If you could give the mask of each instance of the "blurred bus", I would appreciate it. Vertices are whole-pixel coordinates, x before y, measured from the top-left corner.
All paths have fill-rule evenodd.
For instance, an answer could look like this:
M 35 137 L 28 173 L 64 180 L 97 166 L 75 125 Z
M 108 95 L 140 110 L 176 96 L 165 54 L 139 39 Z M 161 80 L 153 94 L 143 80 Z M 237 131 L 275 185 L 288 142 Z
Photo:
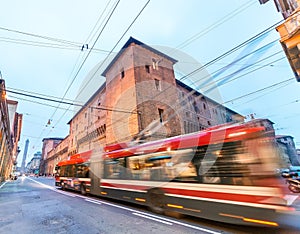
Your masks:
M 275 140 L 274 130 L 258 119 L 240 124 L 226 124 L 209 128 L 203 131 L 145 143 L 133 146 L 123 143 L 105 146 L 103 153 L 95 154 L 91 151 L 74 155 L 68 160 L 58 163 L 57 168 L 56 185 L 65 189 L 71 189 L 80 191 L 84 194 L 88 193 L 144 205 L 154 212 L 159 213 L 173 213 L 184 214 L 229 223 L 247 225 L 254 225 L 276 227 L 294 222 L 299 218 L 292 204 L 298 196 L 285 195 L 286 187 L 285 182 L 278 171 L 282 166 Z

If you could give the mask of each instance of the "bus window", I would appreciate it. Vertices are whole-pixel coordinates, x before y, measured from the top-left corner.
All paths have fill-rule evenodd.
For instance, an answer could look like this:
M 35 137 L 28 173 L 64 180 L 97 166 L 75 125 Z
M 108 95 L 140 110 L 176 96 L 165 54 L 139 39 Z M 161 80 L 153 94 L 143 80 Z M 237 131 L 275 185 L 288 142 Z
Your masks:
M 119 158 L 121 159 L 109 159 L 105 161 L 104 166 L 104 176 L 107 178 L 113 178 L 124 179 L 128 179 L 130 178 L 130 174 L 127 169 L 126 166 L 125 159 L 123 158 Z
M 59 175 L 62 176 L 66 176 L 66 166 L 61 166 L 60 173 Z
M 129 157 L 127 158 L 130 171 L 131 170 L 133 179 L 144 180 L 167 181 L 175 180 L 173 179 L 186 181 L 190 178 L 195 181 L 196 172 L 194 167 L 190 166 L 191 159 L 193 154 L 193 149 L 161 152 L 143 155 Z
M 192 161 L 196 168 L 197 172 L 197 180 L 202 183 L 212 183 L 238 185 L 251 185 L 250 174 L 250 170 L 248 166 L 246 161 L 243 160 L 246 151 L 244 145 L 243 147 L 242 142 L 229 142 L 222 145 L 221 144 L 198 148 L 196 153 Z
M 77 177 L 82 178 L 88 178 L 89 176 L 89 168 L 88 166 L 83 164 L 79 164 L 78 166 L 77 164 Z
M 74 165 L 67 165 L 66 167 L 65 176 L 70 177 L 75 177 L 76 173 L 76 166 Z

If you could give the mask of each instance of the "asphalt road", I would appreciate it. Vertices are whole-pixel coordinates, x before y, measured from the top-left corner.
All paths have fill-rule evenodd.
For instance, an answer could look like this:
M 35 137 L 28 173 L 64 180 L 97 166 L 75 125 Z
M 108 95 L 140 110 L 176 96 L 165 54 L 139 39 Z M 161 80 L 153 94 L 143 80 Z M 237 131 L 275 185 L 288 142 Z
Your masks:
M 69 233 L 74 234 L 79 233 L 83 234 L 104 233 L 137 233 L 141 234 L 154 233 L 170 233 L 174 234 L 181 233 L 205 233 L 212 234 L 226 233 L 243 234 L 253 233 L 273 234 L 295 234 L 300 233 L 300 229 L 277 229 L 255 228 L 226 224 L 190 217 L 185 217 L 182 219 L 177 219 L 165 216 L 161 216 L 148 212 L 146 209 L 122 203 L 89 196 L 83 196 L 78 193 L 63 191 L 55 188 L 53 178 L 43 177 L 36 178 L 32 177 L 21 177 L 14 181 L 9 181 L 0 185 L 0 234 L 18 234 L 53 233 L 58 234 Z
M 217 234 L 222 232 L 197 225 L 178 221 L 172 218 L 162 217 L 137 209 L 124 206 L 124 205 L 89 197 L 82 196 L 78 194 L 58 190 L 54 188 L 54 182 L 52 178 L 41 178 L 21 177 L 14 181 L 10 181 L 1 185 L 0 192 L 0 233 L 6 234 L 15 233 L 29 234 L 41 233 L 45 234 L 50 233 L 60 234 L 65 233 L 87 233 L 91 234 L 96 233 L 172 233 L 176 234 L 189 233 L 206 233 Z

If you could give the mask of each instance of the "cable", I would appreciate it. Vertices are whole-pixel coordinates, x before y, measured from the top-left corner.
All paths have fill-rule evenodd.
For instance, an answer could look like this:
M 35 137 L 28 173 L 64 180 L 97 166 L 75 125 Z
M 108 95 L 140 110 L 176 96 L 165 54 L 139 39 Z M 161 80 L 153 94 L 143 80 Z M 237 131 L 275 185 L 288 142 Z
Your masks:
M 215 86 L 213 81 L 202 88 L 205 88 L 209 86 L 214 85 L 214 86 L 207 90 L 205 91 L 208 92 L 209 92 L 216 88 L 217 88 L 231 82 L 236 80 L 244 76 L 261 69 L 265 67 L 269 66 L 272 64 L 282 60 L 286 58 L 287 57 L 281 57 L 280 59 L 274 60 L 269 63 L 262 66 L 254 69 L 248 72 L 236 77 L 229 80 L 227 79 L 231 77 L 232 77 L 236 74 L 253 66 L 251 65 L 249 65 L 245 67 L 243 67 L 237 71 L 216 80 L 216 82 L 226 80 L 222 83 L 220 83 L 216 85 Z M 271 55 L 268 57 L 260 60 L 255 63 L 259 63 L 282 52 L 283 51 L 280 51 L 276 53 Z
M 248 96 L 250 96 L 256 93 L 266 90 L 270 88 L 275 87 L 278 85 L 283 84 L 287 82 L 289 82 L 295 79 L 295 77 L 294 77 L 287 79 L 271 85 L 255 91 L 249 93 L 238 97 L 224 102 L 218 105 L 224 105 L 224 104 L 232 102 Z
M 56 38 L 45 36 L 35 34 L 31 33 L 25 32 L 20 31 L 6 28 L 2 27 L 0 27 L 0 30 L 3 30 L 16 33 L 25 35 L 35 37 L 44 39 L 52 41 L 54 41 L 67 44 L 75 46 L 78 46 L 82 44 L 80 43 L 75 42 L 62 39 Z
M 211 65 L 225 57 L 229 55 L 246 45 L 252 42 L 258 38 L 268 33 L 277 25 L 283 21 L 280 21 L 276 23 L 259 33 L 247 40 L 238 45 L 226 52 L 214 59 L 210 61 L 204 65 L 196 69 L 184 76 L 179 79 L 180 80 L 182 81 L 186 79 L 190 76 L 198 72 Z
M 252 5 L 256 3 L 254 1 L 250 1 L 240 8 L 240 6 L 222 18 L 211 25 L 207 27 L 203 30 L 202 31 L 197 33 L 186 40 L 178 45 L 176 48 L 179 49 L 181 49 L 192 43 L 194 41 L 205 35 L 209 32 L 221 25 L 235 16 L 243 11 L 247 9 Z
M 80 66 L 71 82 L 67 88 L 61 100 L 64 100 L 65 97 L 77 77 L 90 54 L 94 47 L 101 35 L 108 23 L 116 9 L 120 1 L 121 0 L 118 0 L 116 4 L 114 6 L 109 16 L 97 37 L 93 44 L 91 48 L 88 52 Z M 55 110 L 50 119 L 55 115 L 56 111 L 57 110 Z M 66 111 L 61 117 L 59 120 L 60 121 L 66 113 Z
M 65 40 L 44 36 L 17 31 L 16 30 L 6 29 L 8 31 L 19 32 L 19 33 L 31 36 L 38 37 L 49 40 L 52 40 L 56 42 L 60 42 L 61 44 L 48 43 L 37 41 L 26 40 L 20 39 L 16 39 L 4 37 L 0 37 L 0 41 L 11 43 L 27 45 L 32 46 L 42 47 L 58 49 L 71 50 L 81 50 L 82 46 L 82 43 L 78 42 L 70 42 Z M 93 52 L 109 53 L 108 52 L 110 51 L 108 51 L 101 49 L 93 48 Z M 90 51 L 90 48 L 85 49 Z M 5 29 L 1 27 L 0 27 L 0 29 Z
M 78 75 L 86 61 L 89 56 L 95 45 L 102 33 L 109 21 L 117 7 L 120 1 L 121 0 L 118 0 L 118 1 L 115 5 L 113 9 L 105 23 L 105 24 L 102 29 L 98 35 L 98 36 L 93 44 L 91 48 L 81 64 L 75 75 L 70 84 L 67 88 L 62 98 L 60 99 L 63 100 L 66 95 L 73 84 Z
M 49 98 L 41 97 L 34 95 L 23 93 L 18 92 L 14 91 L 0 88 L 0 91 L 4 91 L 10 93 L 12 93 L 24 96 L 38 99 L 46 101 L 54 102 L 67 105 L 83 107 L 88 107 L 88 106 L 87 105 L 83 105 L 75 103 L 58 100 L 51 99 Z M 131 114 L 135 112 L 129 111 L 116 109 L 100 107 L 89 107 L 90 108 L 96 109 L 99 110 L 103 110 L 116 112 L 131 113 Z
M 127 28 L 125 31 L 114 46 L 111 50 L 107 56 L 101 63 L 91 77 L 85 85 L 79 92 L 79 93 L 83 92 L 83 91 L 90 82 L 94 77 L 96 73 L 97 73 L 104 63 L 108 58 L 116 47 L 126 34 L 135 22 L 144 10 L 148 4 L 149 4 L 150 0 L 148 0 L 144 6 L 143 7 L 138 14 Z
M 84 60 L 80 66 L 78 70 L 78 72 L 72 80 L 70 85 L 69 85 L 62 98 L 61 99 L 61 100 L 65 100 L 64 99 L 66 95 L 73 83 L 76 77 L 86 60 L 89 55 L 89 53 L 84 59 Z M 88 37 L 89 38 L 92 33 L 96 27 L 96 26 L 102 17 L 108 6 L 111 1 L 111 0 L 106 4 L 106 5 L 104 9 L 100 15 L 97 21 Z M 80 56 L 78 56 L 77 60 L 72 70 L 71 74 L 72 74 L 74 70 L 75 72 L 75 68 L 78 62 L 79 62 Z M 69 107 L 61 116 L 57 122 L 60 122 L 61 120 L 65 115 L 67 111 L 68 109 L 69 111 L 70 105 Z M 90 52 L 94 49 L 94 45 L 95 45 L 99 37 L 98 37 L 94 43 L 92 47 L 91 49 L 90 47 Z M 57 108 L 51 116 L 50 119 L 52 119 L 56 113 Z M 111 10 L 111 15 L 114 11 L 114 9 L 112 7 Z M 116 5 L 115 3 L 115 9 L 118 4 L 119 3 L 119 1 Z M 59 106 L 61 104 L 58 104 L 58 108 Z M 89 44 L 90 42 L 86 43 Z M 101 34 L 101 33 L 102 32 L 98 33 Z M 102 23 L 101 24 L 102 26 Z
M 239 58 L 230 63 L 230 64 L 215 71 L 211 74 L 209 74 L 196 81 L 195 81 L 191 84 L 194 85 L 207 78 L 211 76 L 212 76 L 212 78 L 218 73 L 220 74 L 226 70 L 227 68 L 240 61 L 244 59 L 249 56 L 262 51 L 263 50 L 267 49 L 274 44 L 278 40 L 275 40 L 271 42 Z M 252 66 L 253 64 L 248 65 L 243 67 L 237 71 L 220 79 L 216 80 L 210 81 L 210 84 L 214 84 L 216 81 L 220 81 L 230 77 L 231 76 L 235 74 L 233 73 L 238 73 Z M 207 86 L 207 82 L 209 82 L 209 80 L 206 80 L 206 81 L 200 84 L 200 85 L 204 85 L 205 88 Z M 277 53 L 281 53 L 283 52 L 281 49 L 280 51 L 276 53 L 271 56 L 267 57 L 267 58 L 272 57 L 272 56 L 277 54 Z M 265 58 L 261 60 L 256 62 L 257 63 L 266 59 L 266 58 Z

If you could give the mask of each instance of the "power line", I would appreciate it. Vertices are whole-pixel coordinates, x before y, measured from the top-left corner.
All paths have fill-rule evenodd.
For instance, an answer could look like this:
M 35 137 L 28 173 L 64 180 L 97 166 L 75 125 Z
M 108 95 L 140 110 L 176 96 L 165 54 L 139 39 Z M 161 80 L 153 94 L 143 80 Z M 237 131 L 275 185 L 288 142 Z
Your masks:
M 73 106 L 84 107 L 88 107 L 87 105 L 83 105 L 71 102 L 68 102 L 60 100 L 56 100 L 44 97 L 42 97 L 34 95 L 18 92 L 6 89 L 4 90 L 0 88 L 0 91 L 4 91 L 10 93 L 12 93 L 28 97 L 42 100 L 47 101 L 54 102 L 67 105 Z M 96 107 L 92 106 L 88 108 L 91 108 L 99 110 L 103 110 L 117 112 L 129 113 L 134 114 L 134 112 L 130 111 L 123 110 L 110 108 L 104 107 L 94 106 Z
M 105 24 L 100 32 L 97 37 L 91 48 L 88 53 L 85 57 L 79 68 L 76 73 L 70 84 L 67 88 L 64 95 L 63 94 L 62 101 L 66 95 L 73 84 L 75 80 L 80 72 L 82 68 L 94 47 L 101 35 L 105 28 L 112 16 L 118 5 L 120 1 L 121 0 L 118 0 L 118 1 L 115 5 L 113 9 L 105 23 Z
M 193 70 L 193 71 L 182 77 L 179 79 L 182 81 L 186 79 L 190 76 L 195 74 L 202 70 L 218 61 L 231 54 L 239 49 L 252 42 L 258 38 L 268 33 L 272 30 L 273 30 L 275 26 L 282 22 L 283 21 L 279 21 L 266 29 L 259 33 L 247 40 L 243 42 L 226 52 L 214 59 L 208 62 L 202 66 L 198 68 Z
M 115 10 L 118 5 L 120 1 L 120 0 L 113 6 L 113 7 L 110 12 L 111 12 L 108 19 L 107 19 L 105 24 L 102 29 L 98 35 L 98 36 L 94 42 L 88 53 L 85 57 L 83 61 L 79 67 L 76 74 L 75 75 L 65 92 L 61 100 L 65 100 L 64 99 L 70 88 L 73 84 L 76 78 L 83 66 L 91 52 L 94 48 L 95 45 L 103 31 L 106 25 L 110 19 Z M 92 31 L 93 31 L 96 26 L 104 13 L 106 10 L 108 6 L 111 1 L 109 1 L 106 6 L 102 12 L 95 25 Z M 79 60 L 80 56 L 79 56 L 73 69 L 72 72 L 75 70 L 75 67 L 77 63 Z M 67 111 L 59 118 L 58 122 L 61 120 L 66 113 Z M 50 120 L 55 115 L 56 111 L 56 109 L 52 115 L 51 114 Z M 91 32 L 89 36 L 87 37 L 89 38 L 92 32 Z M 58 104 L 58 108 L 59 106 L 61 104 Z
M 244 98 L 252 95 L 256 93 L 261 92 L 270 88 L 272 88 L 285 83 L 288 82 L 289 82 L 295 79 L 295 77 L 294 77 L 287 79 L 271 85 L 255 91 L 251 92 L 247 94 L 245 94 L 236 98 L 234 98 L 230 100 L 224 102 L 219 105 L 223 105 L 227 103 L 228 103 Z
M 192 43 L 194 41 L 205 35 L 209 32 L 215 29 L 238 14 L 247 9 L 252 5 L 256 3 L 254 1 L 250 1 L 241 7 L 240 6 L 222 18 L 211 25 L 207 27 L 203 30 L 195 34 L 183 42 L 179 44 L 176 48 L 181 49 Z
M 6 42 L 9 43 L 19 44 L 31 46 L 42 47 L 58 49 L 71 50 L 81 50 L 83 43 L 77 42 L 72 42 L 65 40 L 62 39 L 45 36 L 34 34 L 18 31 L 10 29 L 6 29 L 2 27 L 0 27 L 0 29 L 15 32 L 29 36 L 37 37 L 48 40 L 49 40 L 61 43 L 60 44 L 54 43 L 49 43 L 37 41 L 19 39 L 6 37 L 0 37 L 0 41 Z M 101 49 L 93 48 L 93 52 L 95 52 L 108 53 L 109 51 Z M 91 50 L 90 48 L 86 48 L 86 50 Z
M 48 36 L 44 36 L 31 33 L 20 31 L 12 29 L 4 28 L 5 27 L 0 27 L 0 30 L 3 30 L 16 33 L 25 35 L 33 37 L 40 38 L 47 40 L 54 41 L 75 46 L 81 45 L 81 43 L 70 41 L 62 39 L 50 37 Z
M 91 77 L 85 85 L 79 92 L 82 92 L 94 77 L 95 75 L 99 70 L 108 58 L 112 53 L 115 48 L 116 48 L 119 43 L 123 38 L 135 22 L 139 17 L 149 3 L 151 1 L 149 0 L 148 0 L 141 10 L 140 10 L 138 14 L 127 28 L 125 31 L 114 46 L 111 50 L 107 56 L 101 63 Z

